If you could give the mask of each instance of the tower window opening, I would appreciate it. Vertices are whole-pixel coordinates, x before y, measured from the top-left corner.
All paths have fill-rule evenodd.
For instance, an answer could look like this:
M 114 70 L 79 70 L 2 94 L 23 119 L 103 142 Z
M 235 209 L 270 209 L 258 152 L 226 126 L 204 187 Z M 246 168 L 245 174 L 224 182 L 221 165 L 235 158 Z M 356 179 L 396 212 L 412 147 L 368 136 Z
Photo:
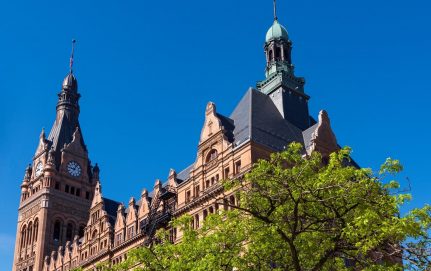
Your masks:
M 85 227 L 84 226 L 80 226 L 78 234 L 81 239 L 84 235 L 84 229 Z
M 69 193 L 69 185 L 65 185 L 65 192 L 68 193 Z
M 70 190 L 71 195 L 72 194 L 75 194 L 75 187 L 72 186 Z
M 269 50 L 268 57 L 268 62 L 274 61 L 273 60 L 273 51 L 271 50 Z
M 76 196 L 80 197 L 81 191 L 79 188 L 77 189 L 76 190 Z
M 38 219 L 36 219 L 34 223 L 33 237 L 33 241 L 34 243 L 37 242 L 38 226 L 39 222 L 38 224 Z
M 66 231 L 66 241 L 71 241 L 73 237 L 73 228 L 74 228 L 72 224 L 73 223 L 68 223 Z
M 30 221 L 27 232 L 27 245 L 30 245 L 32 240 L 32 233 L 33 229 L 32 224 Z
M 55 183 L 55 188 L 56 190 L 60 190 L 60 183 L 58 182 Z
M 24 226 L 21 232 L 21 247 L 22 249 L 25 245 L 26 236 L 27 230 L 26 226 Z
M 281 49 L 280 48 L 276 48 L 275 53 L 275 58 L 276 60 L 280 60 L 281 56 Z
M 57 220 L 54 224 L 53 239 L 53 240 L 57 242 L 60 241 L 61 224 L 61 222 Z

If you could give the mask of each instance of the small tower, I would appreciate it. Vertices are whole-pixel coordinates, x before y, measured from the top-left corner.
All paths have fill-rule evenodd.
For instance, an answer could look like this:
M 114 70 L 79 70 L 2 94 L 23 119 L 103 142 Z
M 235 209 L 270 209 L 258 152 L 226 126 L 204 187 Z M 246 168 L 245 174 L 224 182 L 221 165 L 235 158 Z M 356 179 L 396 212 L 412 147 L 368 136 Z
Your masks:
M 257 83 L 257 89 L 263 93 L 270 96 L 280 113 L 284 118 L 299 128 L 304 130 L 310 126 L 310 119 L 308 109 L 308 101 L 310 97 L 304 92 L 304 88 L 305 80 L 301 77 L 294 76 L 294 68 L 291 57 L 292 43 L 289 38 L 288 32 L 284 26 L 280 24 L 276 12 L 276 2 L 274 1 L 274 20 L 272 25 L 267 32 L 264 45 L 264 49 L 266 58 L 265 79 Z

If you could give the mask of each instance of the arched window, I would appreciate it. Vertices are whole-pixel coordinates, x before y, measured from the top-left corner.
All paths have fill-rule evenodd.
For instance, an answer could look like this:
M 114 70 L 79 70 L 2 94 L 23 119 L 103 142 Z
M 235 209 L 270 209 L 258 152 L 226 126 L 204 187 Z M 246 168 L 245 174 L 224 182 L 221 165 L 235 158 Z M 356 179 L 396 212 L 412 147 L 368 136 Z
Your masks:
M 54 227 L 53 236 L 53 240 L 58 242 L 59 240 L 60 242 L 61 227 L 61 223 L 58 219 L 56 222 L 55 220 Z
M 32 230 L 33 232 L 32 222 L 30 222 L 27 230 L 27 245 L 30 245 L 32 240 Z
M 36 219 L 34 223 L 33 236 L 33 242 L 35 243 L 37 242 L 38 228 L 38 219 Z
M 73 233 L 74 227 L 72 223 L 68 223 L 66 230 L 66 241 L 71 241 L 73 237 Z
M 95 239 L 97 236 L 97 230 L 95 230 L 92 235 L 92 239 Z
M 269 62 L 273 61 L 273 51 L 271 50 L 269 50 L 268 56 L 268 60 Z
M 217 150 L 213 149 L 212 150 L 211 149 L 207 155 L 206 159 L 206 163 L 207 162 L 211 161 L 217 158 L 218 152 L 217 154 Z
M 81 225 L 79 229 L 79 233 L 77 234 L 79 234 L 79 238 L 82 238 L 84 235 L 84 228 L 86 227 Z
M 25 245 L 26 238 L 27 228 L 25 224 L 21 232 L 21 247 L 23 248 Z
M 281 49 L 277 47 L 275 51 L 275 56 L 276 60 L 280 60 L 281 56 Z

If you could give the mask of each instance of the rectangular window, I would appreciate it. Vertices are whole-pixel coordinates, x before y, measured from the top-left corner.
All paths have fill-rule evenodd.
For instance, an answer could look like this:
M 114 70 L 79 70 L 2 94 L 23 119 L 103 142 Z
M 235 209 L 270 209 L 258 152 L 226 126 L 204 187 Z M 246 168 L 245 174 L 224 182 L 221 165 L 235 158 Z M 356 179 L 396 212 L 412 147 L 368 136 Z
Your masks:
M 230 170 L 229 167 L 226 167 L 224 170 L 224 178 L 227 179 L 228 179 Z
M 55 183 L 55 188 L 56 190 L 60 190 L 60 183 L 58 182 Z
M 236 162 L 235 165 L 235 174 L 239 174 L 241 171 L 241 162 L 240 160 Z
M 80 191 L 81 193 L 80 189 L 76 189 L 76 196 L 80 197 Z
M 195 217 L 195 229 L 198 229 L 199 227 L 199 214 L 196 214 Z
M 119 232 L 116 236 L 116 245 L 118 246 L 122 241 L 122 234 L 120 233 Z
M 170 237 L 170 242 L 173 243 L 175 242 L 177 236 L 177 232 L 176 228 L 171 228 L 170 231 L 169 239 Z
M 188 189 L 185 193 L 185 202 L 188 203 L 191 201 L 191 191 L 189 190 Z
M 134 235 L 134 226 L 132 226 L 128 228 L 127 234 L 127 238 L 129 239 L 133 237 Z
M 195 188 L 195 197 L 199 197 L 200 193 L 200 188 L 198 184 Z
M 70 189 L 70 193 L 73 194 L 75 194 L 75 187 L 72 186 Z
M 210 185 L 210 180 L 206 180 L 206 187 L 207 189 Z
M 68 193 L 69 193 L 69 185 L 65 185 L 65 192 Z

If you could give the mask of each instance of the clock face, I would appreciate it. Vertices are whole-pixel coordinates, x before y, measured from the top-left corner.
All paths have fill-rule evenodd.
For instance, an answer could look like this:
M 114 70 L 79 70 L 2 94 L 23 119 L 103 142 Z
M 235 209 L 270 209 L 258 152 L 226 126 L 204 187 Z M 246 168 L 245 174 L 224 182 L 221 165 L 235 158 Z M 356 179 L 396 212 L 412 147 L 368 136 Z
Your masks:
M 43 164 L 40 162 L 39 162 L 36 167 L 35 174 L 36 177 L 40 176 L 43 170 Z
M 80 165 L 76 162 L 74 161 L 70 161 L 67 165 L 67 170 L 70 175 L 74 177 L 77 177 L 81 175 L 81 169 Z

